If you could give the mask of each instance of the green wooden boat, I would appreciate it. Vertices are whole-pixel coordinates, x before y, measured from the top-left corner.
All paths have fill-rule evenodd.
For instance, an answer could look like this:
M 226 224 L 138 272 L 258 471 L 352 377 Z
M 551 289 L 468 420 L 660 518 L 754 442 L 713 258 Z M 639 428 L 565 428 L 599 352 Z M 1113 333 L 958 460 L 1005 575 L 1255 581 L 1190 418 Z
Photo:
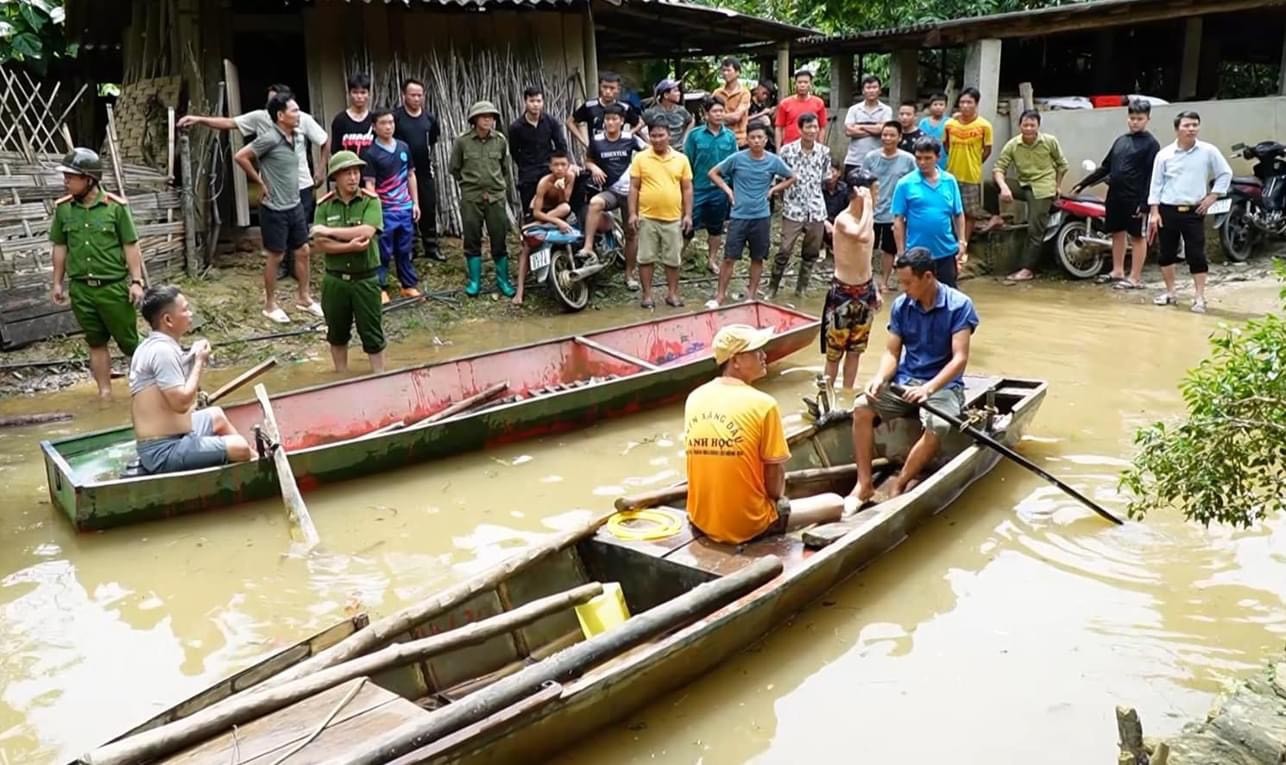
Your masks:
M 536 763 L 711 670 L 906 538 L 919 524 L 949 506 L 968 486 L 985 476 L 1002 458 L 959 433 L 950 434 L 929 474 L 903 495 L 865 509 L 848 520 L 730 547 L 692 534 L 685 523 L 669 536 L 647 540 L 624 540 L 611 524 L 568 531 L 376 623 L 353 619 L 276 654 L 173 707 L 82 759 L 88 763 L 159 762 L 189 765 L 224 765 L 236 756 L 243 763 L 305 762 L 368 763 Z M 352 654 L 368 661 L 377 649 L 438 636 L 529 606 L 539 599 L 593 582 L 620 584 L 631 616 L 618 626 L 587 638 L 574 613 L 566 608 L 490 638 L 429 657 L 329 681 L 326 688 L 279 701 L 271 710 L 230 719 L 221 715 L 247 697 L 240 692 L 266 682 L 283 690 L 292 676 L 308 683 L 336 670 L 319 667 L 336 642 L 364 633 L 374 636 L 368 651 Z M 849 419 L 840 415 L 790 433 L 787 493 L 794 498 L 824 491 L 849 492 L 855 477 Z M 1044 399 L 1047 387 L 1041 381 L 969 377 L 966 404 L 980 415 L 981 430 L 1014 448 Z M 919 434 L 919 423 L 909 419 L 876 428 L 876 451 L 890 463 L 877 471 L 877 481 L 888 480 Z M 156 740 L 168 743 L 145 758 L 121 756 Z M 657 511 L 682 519 L 682 500 Z M 197 720 L 220 720 L 198 731 Z
M 669 317 L 286 392 L 274 396 L 272 403 L 294 474 L 301 490 L 505 443 L 569 430 L 679 399 L 717 373 L 709 346 L 718 328 L 735 322 L 773 328 L 777 334 L 767 347 L 770 361 L 780 360 L 814 342 L 819 326 L 817 318 L 769 303 L 750 302 Z M 80 530 L 102 529 L 276 496 L 279 490 L 271 460 L 152 476 L 124 476 L 126 465 L 136 458 L 132 428 L 123 427 L 42 443 L 51 501 Z M 434 422 L 380 433 L 401 422 L 423 420 L 500 382 L 509 386 L 493 404 Z M 238 431 L 247 435 L 263 421 L 260 406 L 252 401 L 223 408 Z

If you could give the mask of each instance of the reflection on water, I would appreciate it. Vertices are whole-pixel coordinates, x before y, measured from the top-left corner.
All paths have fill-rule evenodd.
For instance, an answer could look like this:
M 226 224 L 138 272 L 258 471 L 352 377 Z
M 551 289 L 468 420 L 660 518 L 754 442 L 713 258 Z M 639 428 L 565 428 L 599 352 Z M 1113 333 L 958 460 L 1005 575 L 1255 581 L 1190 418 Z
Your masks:
M 1278 522 L 1252 532 L 1206 531 L 1165 515 L 1115 529 L 1020 468 L 1004 464 L 895 551 L 832 592 L 754 647 L 563 756 L 563 762 L 785 762 L 834 760 L 839 744 L 858 761 L 1022 762 L 1105 762 L 1114 755 L 1114 704 L 1137 704 L 1151 733 L 1165 733 L 1203 712 L 1221 682 L 1251 665 L 1286 632 L 1286 531 Z M 13 762 L 63 760 L 272 650 L 361 609 L 381 614 L 434 591 L 605 507 L 615 494 L 669 484 L 682 474 L 680 406 L 671 406 L 581 431 L 349 482 L 307 495 L 324 547 L 310 558 L 291 557 L 287 519 L 279 502 L 262 502 L 199 516 L 78 536 L 49 507 L 35 429 L 0 432 L 0 470 L 6 498 L 0 546 L 0 753 Z M 1106 301 L 1088 289 L 1047 286 L 1015 290 L 987 284 L 972 287 L 984 321 L 974 346 L 974 370 L 1050 379 L 1051 391 L 1021 451 L 1099 501 L 1122 510 L 1114 485 L 1136 426 L 1179 408 L 1174 382 L 1202 354 L 1213 319 Z M 635 310 L 616 309 L 506 326 L 503 336 L 470 324 L 439 333 L 451 346 L 407 342 L 392 349 L 395 363 L 405 364 L 638 319 Z M 73 409 L 78 420 L 41 431 L 61 435 L 118 424 L 125 410 L 91 406 L 87 387 L 27 401 L 4 401 L 0 411 Z M 811 348 L 775 368 L 765 385 L 792 420 L 821 360 Z M 319 361 L 274 372 L 265 380 L 272 391 L 330 379 Z

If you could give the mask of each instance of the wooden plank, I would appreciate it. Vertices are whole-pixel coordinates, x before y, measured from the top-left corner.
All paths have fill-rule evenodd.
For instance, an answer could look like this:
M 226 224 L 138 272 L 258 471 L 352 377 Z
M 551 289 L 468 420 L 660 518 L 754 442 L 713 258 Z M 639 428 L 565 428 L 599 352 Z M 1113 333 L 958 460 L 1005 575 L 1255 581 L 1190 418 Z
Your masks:
M 388 765 L 411 765 L 428 761 L 476 737 L 481 737 L 505 725 L 511 721 L 532 713 L 550 704 L 561 696 L 563 688 L 561 684 L 551 681 L 534 694 L 478 722 L 461 729 L 430 744 L 391 761 Z
M 618 350 L 614 349 L 583 336 L 575 336 L 574 341 L 579 344 L 588 347 L 622 361 L 634 364 L 648 371 L 653 371 L 659 369 L 659 367 L 649 362 Z
M 248 180 L 244 172 L 236 162 L 232 162 L 232 171 L 234 195 L 234 219 L 237 226 L 247 228 L 250 224 Z M 236 65 L 229 59 L 224 59 L 224 72 L 227 91 L 228 114 L 235 117 L 242 113 L 242 106 L 239 75 Z M 243 138 L 238 130 L 229 131 L 230 154 L 234 155 L 243 147 Z
M 68 309 L 61 312 L 28 320 L 0 323 L 0 347 L 10 350 L 53 336 L 77 334 L 81 331 L 73 313 Z

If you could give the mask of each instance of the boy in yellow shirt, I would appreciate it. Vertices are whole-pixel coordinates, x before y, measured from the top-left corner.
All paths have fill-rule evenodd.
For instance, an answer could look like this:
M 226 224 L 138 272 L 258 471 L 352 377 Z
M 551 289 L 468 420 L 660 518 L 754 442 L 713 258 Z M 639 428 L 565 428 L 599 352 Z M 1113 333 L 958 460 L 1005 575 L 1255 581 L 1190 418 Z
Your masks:
M 982 190 L 983 176 L 983 164 L 991 155 L 993 143 L 993 128 L 990 122 L 976 114 L 981 95 L 975 87 L 965 87 L 957 99 L 958 115 L 948 120 L 944 129 L 944 149 L 947 153 L 947 172 L 956 178 L 959 185 L 965 212 L 965 240 L 970 241 L 977 220 L 989 217 L 984 207 Z

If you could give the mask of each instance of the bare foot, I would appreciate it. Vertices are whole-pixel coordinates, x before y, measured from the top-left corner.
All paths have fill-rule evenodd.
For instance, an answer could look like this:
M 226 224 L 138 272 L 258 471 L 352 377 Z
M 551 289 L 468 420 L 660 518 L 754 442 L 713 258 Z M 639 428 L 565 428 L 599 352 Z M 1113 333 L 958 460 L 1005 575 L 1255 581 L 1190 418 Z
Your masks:
M 524 298 L 521 294 L 516 294 L 511 301 L 512 305 L 517 306 L 523 305 Z
M 1006 281 L 1016 282 L 1029 281 L 1034 279 L 1034 274 L 1031 270 L 1024 268 L 1007 276 Z
M 112 392 L 110 388 L 105 389 L 99 389 L 98 394 L 98 398 L 102 401 L 110 401 L 112 398 Z

